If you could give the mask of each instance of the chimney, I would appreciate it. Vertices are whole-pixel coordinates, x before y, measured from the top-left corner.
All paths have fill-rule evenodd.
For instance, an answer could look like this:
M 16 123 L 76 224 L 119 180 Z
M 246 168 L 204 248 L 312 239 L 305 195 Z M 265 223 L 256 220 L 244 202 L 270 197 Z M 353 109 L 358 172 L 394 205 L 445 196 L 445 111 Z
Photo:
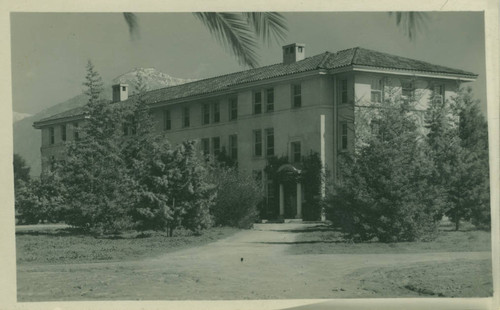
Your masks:
M 288 64 L 296 62 L 305 59 L 305 44 L 298 43 L 294 43 L 292 44 L 286 45 L 282 47 L 283 49 L 283 62 L 284 64 Z
M 123 84 L 122 83 L 118 84 L 112 85 L 112 101 L 113 103 L 123 101 L 128 99 L 128 84 Z

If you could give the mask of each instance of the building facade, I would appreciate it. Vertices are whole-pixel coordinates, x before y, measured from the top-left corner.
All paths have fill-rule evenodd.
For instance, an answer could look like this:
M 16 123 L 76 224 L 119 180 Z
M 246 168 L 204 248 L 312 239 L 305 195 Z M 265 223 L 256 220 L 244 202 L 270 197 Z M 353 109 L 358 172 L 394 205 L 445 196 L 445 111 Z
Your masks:
M 476 80 L 477 74 L 361 48 L 353 48 L 333 53 L 329 52 L 305 58 L 305 46 L 301 44 L 291 44 L 283 47 L 283 59 L 282 63 L 160 89 L 148 92 L 145 97 L 150 107 L 157 126 L 156 131 L 174 144 L 187 140 L 199 140 L 200 151 L 214 155 L 223 152 L 238 163 L 238 169 L 252 173 L 263 181 L 270 207 L 279 218 L 302 218 L 304 201 L 303 185 L 298 183 L 292 187 L 281 184 L 270 184 L 264 172 L 269 156 L 287 156 L 291 167 L 300 173 L 300 166 L 293 163 L 299 163 L 303 156 L 312 152 L 318 154 L 324 169 L 335 175 L 338 153 L 352 150 L 354 146 L 354 129 L 357 121 L 363 121 L 360 116 L 373 113 L 389 95 L 412 99 L 415 111 L 425 111 L 431 95 L 436 100 L 451 99 L 460 83 Z M 42 131 L 42 170 L 47 168 L 51 160 L 58 159 L 65 141 L 79 138 L 77 129 L 86 119 L 81 107 L 37 121 L 33 126 Z M 113 102 L 134 100 L 134 96 L 128 96 L 128 84 L 113 85 Z

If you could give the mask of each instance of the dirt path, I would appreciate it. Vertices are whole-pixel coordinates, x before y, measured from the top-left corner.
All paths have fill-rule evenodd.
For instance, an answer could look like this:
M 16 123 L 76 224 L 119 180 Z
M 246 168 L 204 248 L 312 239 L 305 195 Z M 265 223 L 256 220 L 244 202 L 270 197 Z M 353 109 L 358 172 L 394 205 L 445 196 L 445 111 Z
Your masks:
M 310 224 L 264 224 L 256 225 L 253 230 L 242 231 L 228 238 L 200 247 L 192 248 L 149 259 L 133 261 L 86 264 L 18 266 L 18 297 L 20 301 L 65 300 L 114 300 L 125 299 L 129 300 L 242 299 L 320 298 L 365 297 L 377 297 L 376 292 L 364 290 L 361 286 L 359 280 L 350 279 L 349 275 L 358 270 L 371 267 L 402 266 L 414 263 L 429 262 L 446 262 L 461 259 L 489 259 L 490 252 L 423 253 L 419 254 L 373 254 L 369 255 L 349 254 L 289 255 L 286 250 L 295 240 L 299 233 L 292 231 L 303 229 Z

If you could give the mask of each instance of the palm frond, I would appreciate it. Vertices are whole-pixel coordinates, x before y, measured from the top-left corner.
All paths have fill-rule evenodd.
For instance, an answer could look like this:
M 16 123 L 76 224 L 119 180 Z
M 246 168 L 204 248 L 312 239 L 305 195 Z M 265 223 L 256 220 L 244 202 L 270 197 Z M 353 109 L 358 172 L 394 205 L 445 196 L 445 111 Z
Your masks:
M 137 17 L 134 13 L 126 12 L 122 14 L 127 24 L 129 31 L 129 32 L 131 39 L 135 39 L 139 37 L 139 25 L 137 21 Z
M 395 15 L 396 21 L 396 26 L 401 27 L 405 35 L 411 40 L 415 39 L 418 33 L 422 27 L 425 27 L 428 16 L 425 12 L 390 12 L 389 15 Z
M 242 13 L 246 18 L 249 25 L 254 29 L 254 33 L 265 42 L 269 44 L 273 41 L 280 42 L 285 39 L 288 28 L 286 20 L 280 13 L 274 12 L 246 12 Z
M 257 55 L 255 50 L 258 46 L 253 33 L 247 21 L 241 14 L 224 12 L 219 13 L 211 12 L 197 12 L 193 15 L 196 17 L 207 27 L 210 32 L 216 39 L 220 43 L 231 50 L 241 64 L 254 68 L 258 65 Z

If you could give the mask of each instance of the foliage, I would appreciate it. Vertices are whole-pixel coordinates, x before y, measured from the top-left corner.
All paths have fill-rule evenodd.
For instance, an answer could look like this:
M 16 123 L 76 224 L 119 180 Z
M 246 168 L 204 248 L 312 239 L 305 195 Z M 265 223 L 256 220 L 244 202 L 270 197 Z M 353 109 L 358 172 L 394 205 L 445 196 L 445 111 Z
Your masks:
M 30 168 L 27 164 L 23 157 L 20 155 L 15 153 L 13 157 L 13 161 L 14 181 L 14 188 L 15 190 L 19 188 L 20 186 L 20 181 L 25 182 L 29 182 L 30 178 Z
M 446 103 L 432 102 L 427 114 L 427 118 L 429 130 L 428 139 L 436 162 L 434 178 L 440 187 L 441 192 L 446 202 L 444 212 L 455 225 L 455 230 L 459 229 L 461 220 L 472 220 L 475 225 L 482 228 L 490 228 L 488 152 L 487 124 L 478 107 L 478 102 L 473 100 L 471 89 L 461 89 L 451 101 Z
M 15 202 L 17 217 L 19 224 L 35 224 L 41 221 L 58 221 L 61 217 L 61 213 L 64 203 L 64 194 L 65 188 L 61 181 L 56 173 L 49 171 L 45 171 L 40 177 L 40 179 L 31 179 L 27 181 L 20 180 L 16 191 Z
M 240 172 L 234 167 L 230 167 L 216 164 L 210 171 L 210 178 L 216 186 L 217 194 L 214 204 L 210 210 L 214 217 L 214 221 L 215 225 L 219 225 L 243 228 L 250 228 L 258 217 L 257 207 L 263 200 L 264 195 L 261 182 L 254 179 L 254 176 Z
M 439 208 L 435 205 L 438 198 L 436 189 L 432 182 L 432 160 L 428 155 L 426 145 L 418 131 L 417 118 L 409 110 L 409 105 L 401 103 L 391 108 L 380 109 L 378 116 L 378 130 L 370 135 L 356 152 L 340 155 L 339 175 L 335 188 L 336 193 L 329 196 L 331 218 L 336 219 L 335 224 L 352 240 L 371 240 L 376 237 L 381 242 L 410 241 L 431 238 L 435 235 L 439 216 Z

